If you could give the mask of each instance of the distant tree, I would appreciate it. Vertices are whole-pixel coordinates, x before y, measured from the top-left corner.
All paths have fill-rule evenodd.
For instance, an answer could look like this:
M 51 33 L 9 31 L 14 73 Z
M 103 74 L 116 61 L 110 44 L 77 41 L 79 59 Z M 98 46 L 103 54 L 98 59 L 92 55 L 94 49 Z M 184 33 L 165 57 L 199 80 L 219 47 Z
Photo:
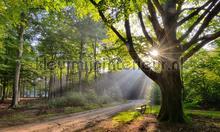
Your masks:
M 0 2 L 1 6 L 0 10 L 3 10 L 3 13 L 1 13 L 1 18 L 0 23 L 4 22 L 10 26 L 15 32 L 16 30 L 16 36 L 18 40 L 17 48 L 16 63 L 14 80 L 13 89 L 13 93 L 11 107 L 15 107 L 18 105 L 19 97 L 19 86 L 20 74 L 22 65 L 23 49 L 25 40 L 24 35 L 25 37 L 25 32 L 28 27 L 30 15 L 33 10 L 50 10 L 54 9 L 58 10 L 65 6 L 66 2 L 60 1 L 53 2 L 47 1 L 39 1 L 37 0 L 29 1 L 15 0 L 17 1 L 12 0 L 8 0 L 6 1 L 2 1 Z

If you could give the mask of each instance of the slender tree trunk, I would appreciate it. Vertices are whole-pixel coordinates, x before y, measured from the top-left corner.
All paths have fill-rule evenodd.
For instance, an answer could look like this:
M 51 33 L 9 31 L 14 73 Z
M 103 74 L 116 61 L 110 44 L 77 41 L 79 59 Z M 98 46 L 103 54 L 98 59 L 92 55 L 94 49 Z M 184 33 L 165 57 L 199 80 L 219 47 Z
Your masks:
M 66 82 L 66 86 L 69 90 L 69 81 L 70 67 L 70 63 L 71 62 L 67 61 L 67 69 Z
M 64 95 L 63 94 L 63 76 L 62 67 L 60 67 L 60 96 Z
M 94 78 L 96 81 L 97 77 L 97 69 L 96 56 L 96 39 L 93 46 L 93 50 L 94 64 Z
M 3 80 L 2 94 L 1 102 L 3 102 L 5 98 L 6 93 L 6 89 L 7 83 L 5 77 Z
M 88 82 L 88 69 L 89 71 L 88 67 L 88 63 L 86 62 L 85 62 L 85 81 Z
M 44 93 L 45 91 L 44 95 L 46 99 L 47 97 L 47 78 L 45 74 L 44 81 Z M 47 61 L 45 56 L 44 58 L 44 72 L 46 72 L 47 66 Z
M 36 96 L 36 80 L 34 80 L 34 99 Z
M 46 99 L 47 95 L 47 77 L 45 77 L 44 80 L 45 81 L 44 84 L 44 91 L 45 93 L 44 94 L 46 95 L 44 95 Z
M 56 76 L 54 72 L 53 77 L 53 88 L 52 89 L 53 93 L 52 91 L 53 95 L 52 93 L 53 97 L 54 98 L 55 98 L 57 93 L 57 87 L 55 87 L 56 83 Z
M 75 83 L 75 72 L 76 74 L 75 67 L 75 62 L 73 62 L 72 65 L 72 88 L 74 91 Z
M 24 36 L 24 26 L 22 22 L 19 26 L 18 32 L 19 38 L 19 47 L 17 56 L 16 65 L 15 76 L 14 80 L 13 93 L 11 107 L 13 108 L 17 106 L 18 104 L 18 100 L 19 100 L 18 98 L 19 94 L 18 96 L 19 90 L 19 82 L 20 76 L 21 64 L 21 60 L 23 52 Z M 23 22 L 25 15 L 24 17 L 24 13 L 21 13 L 21 19 L 22 19 L 21 21 Z
M 24 83 L 22 89 L 22 96 L 24 99 L 25 91 L 26 83 L 24 79 Z
M 0 88 L 0 97 L 2 97 L 3 89 L 1 85 Z M 3 79 L 1 77 L 0 81 L 2 85 L 3 83 Z
M 82 90 L 82 85 L 81 87 L 82 83 L 81 85 L 82 81 L 82 77 L 83 63 L 83 53 L 84 47 L 83 46 L 84 44 L 82 39 L 80 45 L 80 50 L 79 63 L 79 68 L 78 66 L 79 70 L 78 68 L 79 76 L 79 90 L 81 94 Z
M 49 84 L 48 97 L 50 100 L 53 96 L 53 74 L 51 70 L 50 75 Z

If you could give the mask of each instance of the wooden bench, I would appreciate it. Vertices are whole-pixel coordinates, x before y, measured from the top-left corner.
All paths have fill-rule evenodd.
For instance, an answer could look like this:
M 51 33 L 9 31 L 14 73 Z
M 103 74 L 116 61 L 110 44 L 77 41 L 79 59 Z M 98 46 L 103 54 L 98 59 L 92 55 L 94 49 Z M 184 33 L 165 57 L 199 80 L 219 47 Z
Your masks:
M 146 110 L 146 105 L 141 105 L 141 106 L 136 108 L 136 110 L 142 114 L 144 114 Z

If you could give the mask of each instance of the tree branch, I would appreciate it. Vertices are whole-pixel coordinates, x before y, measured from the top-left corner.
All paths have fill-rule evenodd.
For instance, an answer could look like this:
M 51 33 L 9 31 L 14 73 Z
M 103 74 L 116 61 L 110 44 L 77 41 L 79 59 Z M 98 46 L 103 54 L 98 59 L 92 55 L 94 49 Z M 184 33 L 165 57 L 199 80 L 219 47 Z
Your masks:
M 206 35 L 198 39 L 199 40 L 211 40 L 211 41 L 219 37 L 220 37 L 220 30 L 215 33 L 213 34 Z
M 183 58 L 182 56 L 182 63 L 183 63 L 189 59 L 192 55 L 198 51 L 206 44 L 220 37 L 220 31 L 217 32 L 211 35 L 207 35 L 199 39 L 199 40 L 203 40 L 193 48 L 185 55 L 184 56 Z
M 157 19 L 157 17 L 155 9 L 151 1 L 152 0 L 148 0 L 148 4 L 147 2 L 149 12 L 150 14 L 149 19 L 151 22 L 156 35 L 159 41 L 162 41 L 164 34 L 163 36 L 164 33 L 162 32 L 164 32 L 159 23 Z
M 141 58 L 140 58 L 136 52 L 134 47 L 133 44 L 131 32 L 130 27 L 129 19 L 128 17 L 125 21 L 125 25 L 127 40 L 126 45 L 129 53 L 132 58 L 135 62 L 146 75 L 152 79 L 152 80 L 157 81 L 158 75 L 158 73 L 157 73 L 151 69 L 148 65 L 143 62 Z
M 142 15 L 142 14 L 141 10 L 139 13 L 138 11 L 138 15 L 140 22 L 143 33 L 145 37 L 150 43 L 153 47 L 155 45 L 155 43 L 146 30 L 145 26 Z
M 159 12 L 160 12 L 161 16 L 163 16 L 164 12 L 164 11 L 161 5 L 158 0 L 153 0 L 154 4 Z
M 129 18 L 129 14 L 127 17 L 125 12 L 125 28 L 126 32 L 127 40 L 121 35 L 120 34 L 113 26 L 108 23 L 107 19 L 104 15 L 102 11 L 100 10 L 98 5 L 94 0 L 90 0 L 91 3 L 97 8 L 98 8 L 99 15 L 100 15 L 102 19 L 105 23 L 108 26 L 112 29 L 115 34 L 125 43 L 129 53 L 132 58 L 135 62 L 146 75 L 152 79 L 152 80 L 157 81 L 158 73 L 157 73 L 154 71 L 142 61 L 143 60 L 139 57 L 134 48 L 133 43 L 130 27 Z
M 126 43 L 126 39 L 121 35 L 113 25 L 109 24 L 107 19 L 100 8 L 100 7 L 94 0 L 90 0 L 90 1 L 98 10 L 100 16 L 104 22 L 108 27 L 112 29 L 112 30 L 119 38 L 119 39 L 125 43 Z
M 178 3 L 177 11 L 178 15 L 182 12 L 181 10 L 182 8 L 183 2 L 184 4 L 184 0 L 179 0 Z
M 201 21 L 208 13 L 211 9 L 215 3 L 216 2 L 212 2 L 212 4 L 210 4 L 210 6 L 206 9 L 208 10 L 205 10 L 202 14 L 189 28 L 179 39 L 179 41 L 181 41 L 185 39 L 193 30 Z
M 182 49 L 186 50 L 190 47 L 197 42 L 198 42 L 198 38 L 200 35 L 209 24 L 209 23 L 220 11 L 220 1 L 211 11 L 205 18 L 202 24 L 195 35 L 194 34 L 193 38 L 190 40 L 191 41 L 183 46 L 184 48 Z
M 189 15 L 181 20 L 177 23 L 177 26 L 180 26 L 187 21 L 197 15 L 198 15 L 198 13 L 212 2 L 213 0 L 210 0 L 208 1 L 203 5 Z M 215 1 L 217 0 L 214 0 Z

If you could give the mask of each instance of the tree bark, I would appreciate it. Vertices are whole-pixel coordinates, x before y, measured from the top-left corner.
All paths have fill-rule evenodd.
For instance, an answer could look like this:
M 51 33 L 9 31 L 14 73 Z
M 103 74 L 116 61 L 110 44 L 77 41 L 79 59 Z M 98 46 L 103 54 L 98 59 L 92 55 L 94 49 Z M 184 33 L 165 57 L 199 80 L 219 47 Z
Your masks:
M 93 50 L 94 64 L 94 78 L 96 81 L 97 77 L 97 70 L 96 57 L 96 39 L 93 45 Z
M 34 99 L 36 96 L 36 87 L 37 83 L 36 85 L 36 80 L 34 80 Z
M 182 95 L 183 85 L 181 80 L 180 71 L 179 69 L 174 69 L 176 70 L 171 69 L 173 70 L 166 70 L 162 71 L 162 74 L 158 82 L 159 85 L 161 90 L 161 108 L 158 116 L 158 120 L 161 121 L 177 122 L 182 123 L 184 122 L 184 116 L 182 102 Z
M 18 32 L 19 38 L 19 47 L 17 57 L 16 64 L 15 77 L 13 89 L 13 94 L 11 106 L 13 108 L 17 106 L 18 104 L 19 85 L 20 74 L 21 66 L 21 60 L 23 52 L 24 36 L 24 26 L 22 22 L 19 26 Z M 21 21 L 23 21 L 25 16 L 24 17 L 24 13 L 21 13 Z
M 47 77 L 45 75 L 44 80 L 44 93 L 45 91 L 44 95 L 46 99 L 48 95 L 46 94 L 48 93 L 47 90 Z
M 48 94 L 48 98 L 51 99 L 53 98 L 53 89 L 54 85 L 53 87 L 54 83 L 53 81 L 54 75 L 53 71 L 50 72 L 49 85 Z
M 82 85 L 81 87 L 82 83 L 82 78 L 83 64 L 83 56 L 84 44 L 83 40 L 81 40 L 80 47 L 79 63 L 79 68 L 78 66 L 79 70 L 78 68 L 79 78 L 79 91 L 81 94 L 82 90 Z
M 88 84 L 88 64 L 89 63 L 85 62 L 85 80 Z
M 2 93 L 1 103 L 2 102 L 4 102 L 5 97 L 6 93 L 6 89 L 7 83 L 5 77 L 3 80 Z
M 60 67 L 60 96 L 64 95 L 63 94 L 63 76 L 62 67 Z

